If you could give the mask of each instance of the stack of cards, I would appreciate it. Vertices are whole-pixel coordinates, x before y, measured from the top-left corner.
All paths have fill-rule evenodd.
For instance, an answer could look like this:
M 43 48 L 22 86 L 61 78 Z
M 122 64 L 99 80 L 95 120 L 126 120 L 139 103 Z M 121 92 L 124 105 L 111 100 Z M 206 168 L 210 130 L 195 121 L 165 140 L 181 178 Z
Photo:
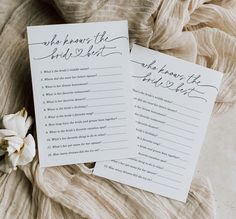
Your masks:
M 40 166 L 44 167 L 89 162 L 97 162 L 93 174 L 174 199 L 185 202 L 213 106 L 221 81 L 222 73 L 212 70 L 136 45 L 129 52 L 128 24 L 126 20 L 109 22 L 40 26 L 32 26 L 27 28 L 35 111 Z

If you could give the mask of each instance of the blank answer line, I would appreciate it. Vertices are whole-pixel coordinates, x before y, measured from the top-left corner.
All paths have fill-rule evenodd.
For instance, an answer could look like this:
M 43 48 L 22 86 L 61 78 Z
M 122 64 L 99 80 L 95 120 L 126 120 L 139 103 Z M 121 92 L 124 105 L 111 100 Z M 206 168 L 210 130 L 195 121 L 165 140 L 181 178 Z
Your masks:
M 190 154 L 179 150 L 173 149 L 175 148 L 170 147 L 160 144 L 159 146 L 164 148 L 168 148 L 167 149 L 175 151 L 186 155 L 188 155 Z
M 193 139 L 189 138 L 179 135 L 175 134 L 171 132 L 166 131 L 161 129 L 159 129 L 159 131 L 164 132 L 168 134 L 176 136 L 190 141 L 193 141 Z
M 168 172 L 169 172 L 176 175 L 182 176 L 184 175 L 170 170 L 164 169 L 162 170 Z
M 159 138 L 169 142 L 171 142 L 185 147 L 192 148 L 191 146 L 180 143 L 169 139 L 158 136 Z
M 124 105 L 127 103 L 116 103 L 114 104 L 107 104 L 99 105 L 95 105 L 87 106 L 87 108 L 94 107 L 98 107 L 111 106 Z
M 176 182 L 181 183 L 181 181 L 177 180 L 167 177 L 160 175 L 156 175 L 159 177 L 172 181 Z
M 121 117 L 123 118 L 116 118 L 119 120 L 126 120 L 128 118 L 125 117 Z
M 105 114 L 116 113 L 127 112 L 123 110 L 124 111 L 120 110 L 122 111 L 111 111 L 105 112 L 93 113 L 96 114 Z
M 185 169 L 186 169 L 186 168 L 178 165 L 167 162 L 168 165 L 174 166 L 178 168 Z
M 121 68 L 121 66 L 106 66 L 104 67 L 90 68 L 89 69 L 89 70 L 93 70 L 106 69 L 110 69 Z
M 110 91 L 114 91 L 123 90 L 123 88 L 115 88 L 117 89 L 112 89 L 98 90 L 93 90 L 89 92 L 101 92 Z
M 117 133 L 105 134 L 108 136 L 121 135 L 128 134 L 125 132 L 121 133 Z
M 118 73 L 114 74 L 108 74 L 98 75 L 98 77 L 114 76 L 121 75 L 122 75 L 122 73 Z
M 89 85 L 93 85 L 104 84 L 113 84 L 118 83 L 122 83 L 125 81 L 109 81 L 107 82 L 101 82 L 93 83 L 89 83 Z
M 178 159 L 183 162 L 188 162 L 188 161 L 181 158 Z
M 163 122 L 164 123 L 166 125 L 177 129 L 180 130 L 190 133 L 195 134 L 194 132 L 181 128 L 177 126 L 171 125 L 167 123 Z M 155 118 L 145 117 L 144 118 L 143 114 L 135 114 L 135 115 L 145 119 L 159 122 L 161 122 L 163 121 L 156 120 Z
M 192 119 L 199 120 L 201 120 L 199 118 L 183 113 L 181 113 L 176 110 L 177 111 L 173 111 L 178 114 Z M 164 107 L 161 105 L 155 105 L 160 108 L 164 108 L 165 110 L 169 110 L 169 108 L 168 107 Z M 144 103 L 150 104 L 150 102 L 146 102 Z M 135 96 L 134 99 L 136 99 Z
M 177 112 L 178 114 L 183 116 L 197 120 L 201 120 L 198 118 L 194 117 L 190 115 L 188 115 L 183 113 Z
M 197 125 L 190 123 L 180 120 L 167 116 L 167 118 L 180 122 L 185 124 L 188 125 L 195 127 L 199 127 Z
M 172 104 L 186 109 L 187 109 L 194 112 L 201 113 L 203 113 L 199 111 L 185 106 L 179 104 L 173 103 Z
M 105 128 L 114 128 L 127 127 L 127 125 L 118 125 L 116 126 L 109 126 Z
M 107 148 L 109 149 L 103 149 L 99 151 L 102 151 L 115 150 L 123 150 L 129 148 L 127 147 L 122 147 L 118 148 L 109 148 L 111 149 Z
M 107 96 L 109 97 L 105 97 L 91 98 L 87 98 L 87 100 L 92 100 L 103 99 L 107 99 L 118 98 L 125 97 L 123 96 Z
M 190 131 L 176 126 L 165 123 L 165 125 L 178 129 L 189 133 L 195 134 L 195 132 Z
M 87 67 L 83 67 L 85 68 L 81 68 L 78 70 L 89 70 L 89 68 Z
M 127 142 L 129 140 L 120 140 L 116 141 L 112 141 L 102 142 L 103 144 L 112 143 L 123 142 Z
M 179 190 L 179 188 L 167 185 L 159 182 L 153 181 L 151 182 L 158 184 L 159 184 L 163 186 L 177 190 Z

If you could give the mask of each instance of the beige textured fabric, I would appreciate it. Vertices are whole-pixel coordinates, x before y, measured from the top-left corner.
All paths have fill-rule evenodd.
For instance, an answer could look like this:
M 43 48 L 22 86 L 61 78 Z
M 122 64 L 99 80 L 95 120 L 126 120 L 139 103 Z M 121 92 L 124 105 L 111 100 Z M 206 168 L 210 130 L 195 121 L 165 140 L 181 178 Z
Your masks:
M 39 0 L 0 0 L 0 98 L 1 102 L 0 109 L 1 114 L 14 113 L 25 105 L 33 116 L 33 106 L 28 55 L 25 30 L 27 25 L 47 24 L 71 22 L 85 22 L 128 19 L 131 44 L 135 42 L 141 45 L 224 72 L 225 74 L 215 107 L 215 113 L 222 112 L 226 110 L 235 103 L 236 48 L 236 1 L 230 0 L 216 1 L 198 0 L 106 0 L 57 0 L 44 2 Z M 91 175 L 92 169 L 84 165 L 75 165 L 42 169 L 38 165 L 38 157 L 32 163 L 8 175 L 0 173 L 0 218 L 8 219 L 17 218 L 57 219 L 64 218 L 97 218 L 101 219 L 120 218 L 174 219 L 178 218 L 185 219 L 206 219 L 215 217 L 214 199 L 209 180 L 203 179 L 194 179 L 190 191 L 186 205 L 185 204 Z

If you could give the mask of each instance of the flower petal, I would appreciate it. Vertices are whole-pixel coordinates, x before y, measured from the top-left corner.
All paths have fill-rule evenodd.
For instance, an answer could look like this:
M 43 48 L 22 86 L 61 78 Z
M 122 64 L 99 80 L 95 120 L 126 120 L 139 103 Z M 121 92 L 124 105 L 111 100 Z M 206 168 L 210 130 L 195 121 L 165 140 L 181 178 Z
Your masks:
M 7 153 L 7 151 L 9 155 L 10 154 L 16 151 L 16 150 L 20 150 L 20 146 L 21 147 L 23 143 L 23 139 L 17 136 L 17 135 L 18 134 L 13 131 L 5 129 L 0 129 L 0 156 L 1 156 Z
M 19 160 L 18 161 L 17 165 L 25 165 L 33 160 L 34 157 L 36 152 L 35 146 L 35 142 L 33 137 L 30 133 L 25 139 L 24 137 L 24 145 L 21 151 L 20 152 Z
M 6 129 L 9 129 L 15 131 L 20 137 L 24 138 L 28 130 L 25 129 L 25 121 L 24 117 L 23 117 L 19 115 L 11 114 L 9 115 L 5 115 L 3 118 L 3 124 Z
M 28 113 L 26 109 L 25 108 L 24 106 L 21 110 L 16 113 L 16 115 L 19 115 L 24 118 L 25 122 L 28 116 Z
M 0 129 L 0 138 L 2 138 L 6 136 L 17 136 L 17 133 L 11 130 L 7 129 Z
M 26 121 L 25 124 L 25 128 L 26 134 L 33 123 L 34 120 L 33 119 L 31 116 L 29 116 Z
M 18 151 L 19 152 L 22 147 L 24 142 L 23 139 L 17 136 L 14 136 L 10 137 L 6 137 L 3 139 L 7 140 L 7 144 L 8 144 L 7 150 L 9 155 L 15 152 L 16 151 Z
M 9 167 L 14 169 L 15 170 L 16 170 L 20 154 L 19 152 L 16 152 L 10 155 L 11 156 L 6 156 L 5 161 L 8 165 Z

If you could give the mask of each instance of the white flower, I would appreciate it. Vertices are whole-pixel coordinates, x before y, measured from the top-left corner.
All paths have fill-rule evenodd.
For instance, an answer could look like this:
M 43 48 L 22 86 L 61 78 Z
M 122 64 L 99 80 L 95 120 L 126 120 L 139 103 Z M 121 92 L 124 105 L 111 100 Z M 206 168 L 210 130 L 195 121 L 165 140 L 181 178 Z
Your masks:
M 32 117 L 28 116 L 28 114 L 25 108 L 24 108 L 15 114 L 11 114 L 3 116 L 2 122 L 4 127 L 5 128 L 9 130 L 15 131 L 21 138 L 24 138 L 26 135 L 29 129 L 33 122 L 33 121 Z
M 23 109 L 15 114 L 5 115 L 2 119 L 2 123 L 5 129 L 0 129 L 0 170 L 4 172 L 11 172 L 12 169 L 16 169 L 17 165 L 24 165 L 32 161 L 36 153 L 35 148 L 35 142 L 33 136 L 30 134 L 26 135 L 29 129 L 33 122 L 33 118 L 29 117 L 27 112 L 24 107 Z

